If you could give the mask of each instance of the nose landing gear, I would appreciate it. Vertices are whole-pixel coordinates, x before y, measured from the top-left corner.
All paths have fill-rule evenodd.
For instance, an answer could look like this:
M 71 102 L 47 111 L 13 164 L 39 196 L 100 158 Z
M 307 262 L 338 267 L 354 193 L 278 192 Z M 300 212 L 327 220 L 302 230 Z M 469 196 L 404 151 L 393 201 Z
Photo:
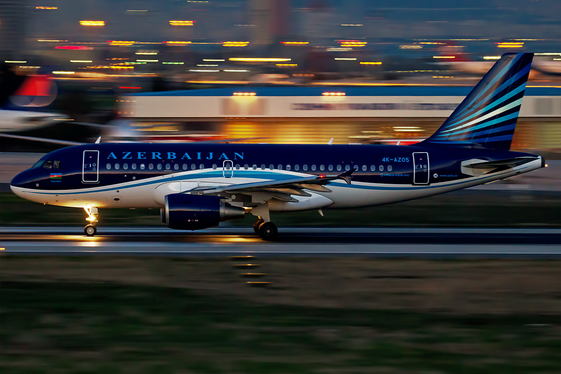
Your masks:
M 97 230 L 95 225 L 98 221 L 97 217 L 98 213 L 98 209 L 95 207 L 84 207 L 85 212 L 88 216 L 85 221 L 91 222 L 85 226 L 84 229 L 84 233 L 88 236 L 93 236 L 96 234 Z

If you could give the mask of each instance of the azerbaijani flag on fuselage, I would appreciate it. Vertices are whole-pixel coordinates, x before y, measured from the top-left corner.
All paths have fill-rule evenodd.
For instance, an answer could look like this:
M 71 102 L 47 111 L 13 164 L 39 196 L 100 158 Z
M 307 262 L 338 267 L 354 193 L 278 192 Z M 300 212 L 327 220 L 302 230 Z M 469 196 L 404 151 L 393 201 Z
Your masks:
M 60 173 L 50 173 L 50 180 L 61 180 L 62 176 L 62 174 Z

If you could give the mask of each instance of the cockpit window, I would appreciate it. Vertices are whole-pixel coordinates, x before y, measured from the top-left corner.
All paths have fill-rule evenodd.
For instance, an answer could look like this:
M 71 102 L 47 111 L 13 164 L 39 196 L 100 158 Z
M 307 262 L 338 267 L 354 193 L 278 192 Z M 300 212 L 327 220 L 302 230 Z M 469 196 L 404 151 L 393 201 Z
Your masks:
M 52 169 L 53 165 L 52 167 L 52 162 L 53 161 L 49 160 L 47 161 L 43 164 L 43 168 Z
M 40 160 L 32 167 L 35 168 L 40 168 L 44 162 L 44 160 Z
M 59 160 L 55 160 L 54 162 L 53 160 L 53 168 L 55 169 L 59 169 L 60 167 L 60 162 Z

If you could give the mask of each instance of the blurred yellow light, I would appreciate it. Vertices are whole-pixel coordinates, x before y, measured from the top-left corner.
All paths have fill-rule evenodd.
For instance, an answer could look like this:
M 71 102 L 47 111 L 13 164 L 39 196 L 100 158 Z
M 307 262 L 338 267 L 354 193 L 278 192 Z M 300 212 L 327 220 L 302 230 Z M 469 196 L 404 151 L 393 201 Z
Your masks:
M 143 51 L 138 51 L 140 52 L 135 52 L 136 55 L 157 55 L 158 53 L 159 52 Z
M 290 45 L 306 45 L 310 43 L 308 42 L 291 41 L 285 41 L 281 42 L 281 44 Z
M 85 20 L 81 20 L 80 23 L 80 25 L 85 26 L 97 26 L 97 27 L 101 26 L 105 26 L 105 21 L 101 21 Z
M 433 58 L 438 59 L 453 59 L 457 56 L 433 56 Z
M 68 40 L 51 39 L 39 39 L 36 41 L 41 42 L 58 42 L 56 43 L 63 42 L 67 42 Z
M 484 58 L 483 56 L 484 60 L 496 60 L 500 59 L 501 56 L 484 56 Z
M 250 43 L 247 41 L 226 41 L 222 43 L 224 47 L 244 47 L 248 45 Z
M 498 42 L 496 43 L 498 48 L 522 48 L 524 44 L 523 42 Z
M 188 20 L 170 20 L 169 23 L 173 26 L 193 26 L 196 21 Z
M 36 6 L 36 9 L 41 10 L 56 10 L 59 8 L 57 7 L 41 6 Z
M 437 79 L 445 79 L 454 78 L 454 76 L 432 76 L 432 78 Z
M 362 61 L 364 62 L 360 62 L 360 64 L 365 65 L 382 65 L 382 62 L 370 62 Z
M 358 59 L 356 58 L 334 58 L 334 60 L 341 61 L 355 61 Z
M 256 93 L 254 92 L 235 92 L 234 91 L 233 96 L 256 96 Z
M 208 62 L 223 62 L 226 60 L 224 59 L 203 59 L 203 61 Z
M 24 64 L 28 62 L 24 60 L 6 60 L 3 62 L 10 64 L 8 63 L 15 64 Z
M 276 62 L 291 61 L 291 58 L 261 58 L 241 57 L 237 57 L 239 58 L 233 57 L 235 58 L 229 58 L 229 61 L 248 62 Z
M 422 49 L 423 47 L 422 45 L 418 45 L 415 44 L 411 45 L 400 45 L 399 48 L 402 49 Z
M 114 41 L 107 41 L 113 46 L 131 46 L 135 44 L 137 42 L 133 41 L 118 41 L 112 40 Z
M 75 74 L 75 72 L 73 71 L 52 71 L 53 74 L 67 75 L 71 74 Z
M 347 94 L 343 92 L 323 92 L 322 95 L 325 96 L 344 96 Z
M 191 44 L 191 41 L 166 41 L 163 43 L 167 44 L 172 45 L 182 45 Z
M 71 63 L 92 63 L 92 60 L 70 60 Z
M 281 67 L 297 67 L 297 64 L 288 64 L 278 63 L 280 64 L 276 64 L 276 66 Z

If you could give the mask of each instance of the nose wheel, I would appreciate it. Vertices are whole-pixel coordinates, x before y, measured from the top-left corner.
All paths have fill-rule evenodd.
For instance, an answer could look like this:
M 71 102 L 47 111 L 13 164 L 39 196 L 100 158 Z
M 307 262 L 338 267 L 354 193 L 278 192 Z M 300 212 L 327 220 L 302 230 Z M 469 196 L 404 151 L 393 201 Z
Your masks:
M 84 233 L 88 236 L 90 236 L 90 237 L 95 235 L 97 231 L 96 227 L 92 224 L 87 224 L 84 229 Z
M 84 232 L 86 235 L 91 237 L 95 235 L 97 231 L 97 229 L 95 225 L 98 221 L 97 217 L 98 213 L 98 209 L 95 207 L 84 207 L 85 211 L 88 216 L 85 221 L 91 222 L 84 227 Z

